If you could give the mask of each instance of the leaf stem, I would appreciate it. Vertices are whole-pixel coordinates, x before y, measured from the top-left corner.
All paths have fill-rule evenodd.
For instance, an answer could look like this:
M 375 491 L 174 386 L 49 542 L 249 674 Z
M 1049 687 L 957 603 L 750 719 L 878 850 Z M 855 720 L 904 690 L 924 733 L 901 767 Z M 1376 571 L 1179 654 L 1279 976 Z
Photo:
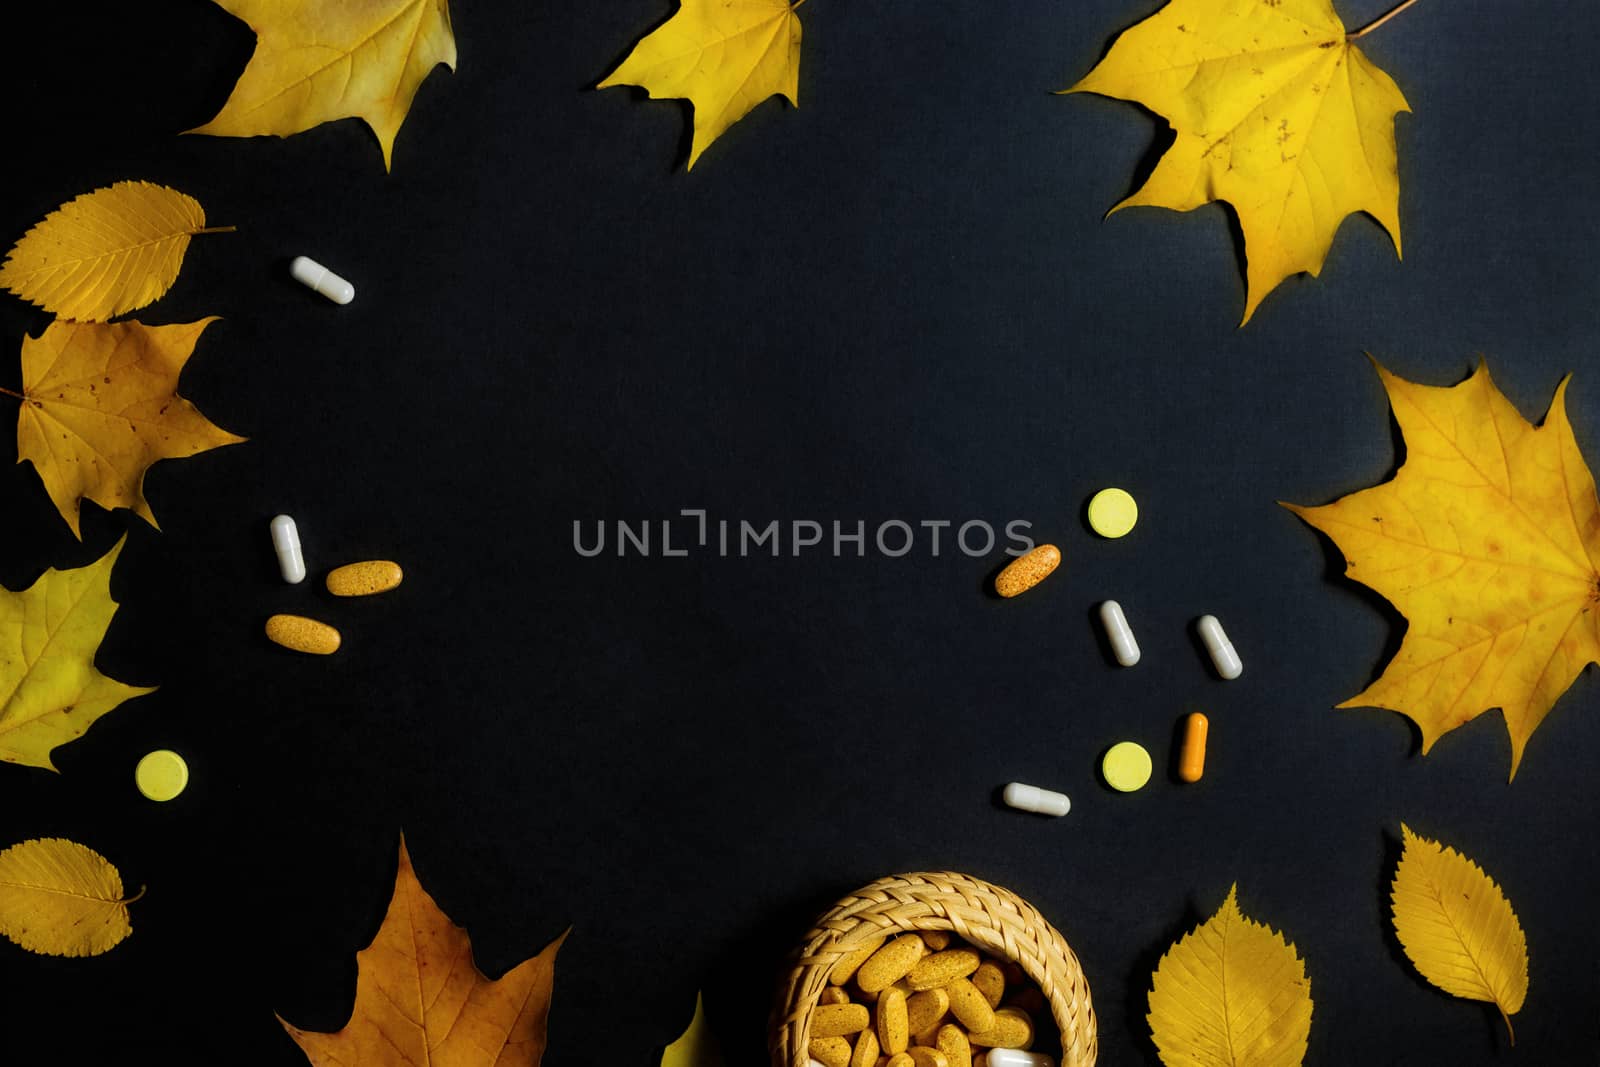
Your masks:
M 25 394 L 4 387 L 0 387 L 0 394 L 4 394 L 25 402 L 29 399 Z
M 138 893 L 119 902 L 124 905 L 133 903 L 143 898 L 146 894 L 147 890 L 147 886 L 141 886 Z
M 1355 31 L 1347 34 L 1346 41 L 1353 41 L 1375 30 L 1413 5 L 1418 0 L 1402 0 L 1397 6 Z
M 237 227 L 232 225 L 224 226 L 206 227 L 191 231 L 192 235 L 223 233 L 236 232 Z

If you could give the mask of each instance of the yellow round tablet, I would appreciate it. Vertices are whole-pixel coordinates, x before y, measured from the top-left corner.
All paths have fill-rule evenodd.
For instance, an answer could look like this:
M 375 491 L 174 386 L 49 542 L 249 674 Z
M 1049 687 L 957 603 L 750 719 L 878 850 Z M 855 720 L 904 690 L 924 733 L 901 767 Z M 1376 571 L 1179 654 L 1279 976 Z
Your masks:
M 155 750 L 143 757 L 136 766 L 135 779 L 137 788 L 146 798 L 156 801 L 169 801 L 181 794 L 187 786 L 189 775 L 187 764 L 179 754 L 170 750 Z
M 1133 792 L 1143 787 L 1150 779 L 1153 766 L 1151 757 L 1147 750 L 1135 742 L 1123 741 L 1112 746 L 1103 757 L 1102 772 L 1107 784 L 1120 792 Z
M 1090 526 L 1099 535 L 1106 538 L 1120 538 L 1132 530 L 1138 520 L 1138 507 L 1133 497 L 1122 488 L 1105 488 L 1096 493 L 1088 504 L 1087 515 Z

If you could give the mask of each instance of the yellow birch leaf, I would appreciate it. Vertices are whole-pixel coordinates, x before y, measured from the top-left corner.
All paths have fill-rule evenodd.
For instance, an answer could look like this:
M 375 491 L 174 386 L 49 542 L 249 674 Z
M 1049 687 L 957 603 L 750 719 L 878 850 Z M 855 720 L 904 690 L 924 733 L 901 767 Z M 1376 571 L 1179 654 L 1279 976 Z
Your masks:
M 78 537 L 81 500 L 90 499 L 108 509 L 128 507 L 154 526 L 156 522 L 141 489 L 146 470 L 158 460 L 185 456 L 245 440 L 213 425 L 190 402 L 175 395 L 178 377 L 201 333 L 216 317 L 185 324 L 150 326 L 134 321 L 104 324 L 53 322 L 38 339 L 25 336 L 22 347 L 23 394 L 18 429 L 18 457 L 34 464 L 53 502 Z
M 385 919 L 371 945 L 357 954 L 358 972 L 355 1004 L 349 1023 L 335 1034 L 304 1031 L 278 1019 L 315 1067 L 537 1067 L 545 1050 L 556 954 L 566 934 L 493 982 L 476 970 L 469 936 L 443 913 L 417 880 L 402 838 L 394 893 Z
M 1302 960 L 1280 934 L 1243 916 L 1237 905 L 1235 885 L 1216 915 L 1173 945 L 1158 963 L 1149 997 L 1149 1024 L 1162 1061 L 1168 1067 L 1298 1067 L 1305 1056 L 1313 1006 Z
M 95 564 L 67 571 L 48 570 L 28 589 L 19 593 L 0 588 L 0 760 L 56 771 L 49 755 L 53 749 L 82 735 L 96 720 L 126 700 L 153 692 L 155 688 L 128 686 L 101 674 L 93 665 L 94 654 L 105 635 L 117 606 L 110 593 L 110 573 L 125 541 L 125 537 Z
M 220 6 L 249 25 L 258 38 L 254 54 L 218 116 L 190 133 L 238 137 L 265 135 L 289 136 L 331 120 L 361 117 L 377 135 L 387 171 L 390 167 L 394 140 L 423 81 L 439 63 L 456 68 L 457 52 L 446 0 L 361 0 L 334 3 L 323 0 L 215 0 Z
M 802 28 L 795 11 L 801 0 L 682 0 L 680 8 L 666 23 L 640 41 L 619 67 L 596 87 L 632 84 L 644 88 L 652 98 L 688 98 L 693 108 L 694 132 L 688 165 L 689 170 L 713 141 L 765 99 L 779 93 L 798 107 L 798 79 Z
M 694 1015 L 688 1027 L 679 1037 L 664 1049 L 660 1062 L 660 1067 L 720 1067 L 722 1060 L 719 1048 L 705 1021 L 702 993 L 697 993 Z
M 1515 914 L 1499 887 L 1472 861 L 1454 850 L 1419 836 L 1402 823 L 1403 849 L 1392 886 L 1393 924 L 1404 951 L 1426 980 L 1454 996 L 1496 1004 L 1514 1044 L 1510 1017 L 1524 1005 L 1529 983 L 1526 938 Z
M 1366 211 L 1388 231 L 1399 253 L 1398 178 L 1393 117 L 1410 109 L 1396 84 L 1353 45 L 1330 0 L 1173 0 L 1159 12 L 1120 35 L 1106 57 L 1068 92 L 1088 92 L 1138 102 L 1168 121 L 1176 137 L 1143 187 L 1112 210 L 1143 205 L 1186 211 L 1214 201 L 1226 201 L 1235 210 L 1245 239 L 1248 292 L 1243 321 L 1247 323 L 1265 296 L 1285 278 L 1300 271 L 1319 274 L 1339 226 L 1348 214 Z
M 234 227 L 205 227 L 205 211 L 195 199 L 175 190 L 143 181 L 125 181 L 79 196 L 49 214 L 18 241 L 0 267 L 0 286 L 66 320 L 101 321 L 148 305 L 167 292 L 176 279 L 192 235 L 232 231 Z
M 1377 367 L 1405 441 L 1407 457 L 1394 479 L 1320 507 L 1286 507 L 1334 540 L 1347 560 L 1347 575 L 1382 594 L 1409 621 L 1402 645 L 1376 682 L 1338 707 L 1381 707 L 1404 714 L 1419 725 L 1424 755 L 1441 736 L 1497 706 L 1502 710 L 1511 743 L 1511 777 L 1515 776 L 1530 737 L 1586 664 L 1600 659 L 1600 500 L 1564 410 L 1565 381 L 1561 382 L 1542 428 L 1528 423 L 1492 382 L 1485 364 L 1454 388 L 1424 387 Z
M 0 852 L 0 933 L 29 951 L 45 955 L 75 957 L 100 956 L 132 933 L 126 905 L 144 894 L 126 900 L 119 872 L 106 858 L 84 846 L 62 838 L 28 840 Z

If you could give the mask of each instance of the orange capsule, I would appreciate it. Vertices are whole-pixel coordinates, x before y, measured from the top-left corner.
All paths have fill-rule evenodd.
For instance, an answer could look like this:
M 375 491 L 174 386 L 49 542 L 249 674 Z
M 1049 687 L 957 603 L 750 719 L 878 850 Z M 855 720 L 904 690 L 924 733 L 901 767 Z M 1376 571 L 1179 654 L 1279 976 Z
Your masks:
M 1191 783 L 1199 781 L 1204 773 L 1208 732 L 1208 719 L 1203 713 L 1195 712 L 1187 717 L 1179 761 L 1178 776 L 1184 782 Z

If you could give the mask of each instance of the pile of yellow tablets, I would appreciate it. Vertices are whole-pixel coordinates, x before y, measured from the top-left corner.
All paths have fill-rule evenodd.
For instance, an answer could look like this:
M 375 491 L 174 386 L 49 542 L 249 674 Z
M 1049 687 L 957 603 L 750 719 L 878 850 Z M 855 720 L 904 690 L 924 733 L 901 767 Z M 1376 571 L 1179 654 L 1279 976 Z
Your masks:
M 1016 962 L 988 957 L 945 931 L 925 931 L 872 941 L 840 960 L 829 974 L 829 981 L 811 1015 L 809 1054 L 814 1064 L 833 1067 L 991 1067 L 989 1056 L 999 1049 L 1028 1049 L 1035 1038 L 1033 1018 L 1046 1008 L 1041 991 L 1027 983 Z M 1047 1057 L 1028 1058 L 1040 1067 L 1050 1062 Z

